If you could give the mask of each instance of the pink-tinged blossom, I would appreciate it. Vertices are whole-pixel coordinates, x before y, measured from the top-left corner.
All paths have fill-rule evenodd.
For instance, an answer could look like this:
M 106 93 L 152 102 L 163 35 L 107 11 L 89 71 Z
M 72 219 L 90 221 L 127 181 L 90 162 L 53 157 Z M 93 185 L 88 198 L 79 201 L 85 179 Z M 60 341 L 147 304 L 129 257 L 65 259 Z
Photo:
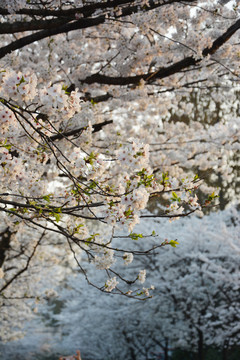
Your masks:
M 24 73 L 11 71 L 12 72 L 8 72 L 4 73 L 2 88 L 3 96 L 7 96 L 7 99 L 13 99 L 17 101 L 26 101 L 33 100 L 37 94 L 38 93 L 37 88 L 37 77 L 35 74 L 31 74 L 28 72 Z
M 149 197 L 149 193 L 147 191 L 145 187 L 141 186 L 133 191 L 132 197 L 133 207 L 137 210 L 141 210 L 145 208 L 148 202 Z
M 118 159 L 124 167 L 131 167 L 132 169 L 139 170 L 143 168 L 148 168 L 149 166 L 149 147 L 150 146 L 139 143 L 139 144 L 133 141 L 132 143 L 126 146 L 123 146 L 118 152 Z
M 189 204 L 191 209 L 194 210 L 198 209 L 201 210 L 201 205 L 199 204 L 197 194 L 196 196 L 196 193 L 194 197 L 190 197 L 188 201 L 190 202 L 188 202 Z

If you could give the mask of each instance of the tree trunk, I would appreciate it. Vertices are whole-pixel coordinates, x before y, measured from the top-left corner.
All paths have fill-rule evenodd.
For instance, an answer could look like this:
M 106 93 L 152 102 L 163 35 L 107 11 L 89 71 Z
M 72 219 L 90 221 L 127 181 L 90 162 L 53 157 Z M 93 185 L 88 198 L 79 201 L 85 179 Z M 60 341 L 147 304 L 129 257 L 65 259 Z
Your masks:
M 0 232 L 0 267 L 2 267 L 5 258 L 5 254 L 7 250 L 8 250 L 10 246 L 10 242 L 12 233 L 9 229 L 10 228 L 6 228 L 1 234 Z
M 164 354 L 164 359 L 167 360 L 168 360 L 168 338 L 165 339 L 166 343 L 165 341 Z
M 227 354 L 228 346 L 228 342 L 226 341 L 225 340 L 224 345 L 222 351 L 222 360 L 227 360 Z
M 203 360 L 203 334 L 201 330 L 198 330 L 198 360 Z

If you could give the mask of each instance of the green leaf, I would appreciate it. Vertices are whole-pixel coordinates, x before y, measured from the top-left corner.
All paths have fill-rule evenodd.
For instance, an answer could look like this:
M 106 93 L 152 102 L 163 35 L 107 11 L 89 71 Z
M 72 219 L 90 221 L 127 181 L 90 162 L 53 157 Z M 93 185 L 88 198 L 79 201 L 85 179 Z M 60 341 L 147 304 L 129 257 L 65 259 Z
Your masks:
M 208 195 L 208 201 L 210 201 L 214 199 L 219 197 L 219 195 L 215 195 L 215 192 L 214 192 L 210 195 Z
M 61 218 L 60 214 L 58 213 L 54 213 L 54 215 L 56 222 L 59 222 Z
M 178 244 L 180 243 L 174 240 L 171 240 L 167 243 L 173 247 L 176 247 L 177 243 Z
M 21 84 L 25 82 L 25 80 L 23 76 L 22 77 L 19 82 L 19 83 L 16 84 L 17 87 Z
M 8 144 L 9 145 L 5 145 L 4 148 L 8 149 L 6 150 L 11 150 L 12 145 Z
M 7 149 L 7 150 L 11 150 L 12 145 L 11 144 L 7 144 L 7 139 L 5 139 L 4 143 L 0 142 L 0 147 L 3 147 Z
M 181 198 L 177 196 L 178 195 L 174 192 L 172 192 L 172 196 L 171 200 L 173 201 L 177 201 L 180 202 L 181 200 Z
M 168 173 L 167 171 L 166 173 L 162 173 L 162 180 L 160 180 L 160 184 L 164 185 L 167 184 L 168 180 L 169 180 Z
M 74 233 L 78 233 L 80 228 L 85 226 L 82 224 L 80 224 L 73 229 Z
M 114 205 L 115 207 L 115 204 L 113 200 L 110 200 L 110 202 L 108 204 L 111 209 Z
M 127 219 L 133 212 L 133 210 L 129 209 L 125 211 L 124 214 Z
M 139 234 L 131 232 L 129 235 L 129 237 L 133 240 L 137 241 L 139 238 L 143 238 L 143 235 L 141 234 Z
M 98 233 L 94 233 L 96 234 L 93 234 L 88 238 L 85 240 L 85 244 L 89 245 L 90 241 L 91 243 L 93 239 L 94 240 L 95 237 L 101 235 Z
M 43 199 L 49 203 L 50 202 L 50 198 L 51 194 L 47 195 L 46 195 L 42 197 Z
M 85 157 L 84 159 L 85 163 L 88 163 L 92 165 L 94 164 L 94 160 L 96 160 L 97 156 L 94 152 L 91 152 L 88 157 Z
M 89 184 L 88 188 L 93 189 L 97 187 L 97 182 L 92 181 L 90 185 Z

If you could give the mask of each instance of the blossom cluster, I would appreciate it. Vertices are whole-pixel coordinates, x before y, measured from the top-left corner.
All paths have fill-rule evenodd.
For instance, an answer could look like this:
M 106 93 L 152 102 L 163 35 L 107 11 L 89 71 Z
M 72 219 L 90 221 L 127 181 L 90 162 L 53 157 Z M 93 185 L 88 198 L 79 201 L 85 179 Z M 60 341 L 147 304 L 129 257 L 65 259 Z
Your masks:
M 110 292 L 115 289 L 118 283 L 118 280 L 117 282 L 116 277 L 113 277 L 106 281 L 105 288 L 107 292 Z
M 143 144 L 132 141 L 131 143 L 126 146 L 122 146 L 118 151 L 117 157 L 123 167 L 134 169 L 139 170 L 145 167 L 148 167 L 149 159 L 149 145 L 143 145 Z

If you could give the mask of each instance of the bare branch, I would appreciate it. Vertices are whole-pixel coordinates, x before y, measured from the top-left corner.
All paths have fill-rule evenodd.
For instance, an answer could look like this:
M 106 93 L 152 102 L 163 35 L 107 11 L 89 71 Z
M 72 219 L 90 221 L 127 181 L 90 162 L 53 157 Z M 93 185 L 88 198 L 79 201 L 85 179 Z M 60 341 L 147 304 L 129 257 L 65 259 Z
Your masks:
M 0 293 L 6 289 L 9 285 L 23 273 L 27 270 L 32 259 L 35 253 L 37 248 L 40 244 L 45 234 L 45 231 L 44 231 L 37 242 L 33 249 L 33 250 L 28 258 L 28 259 L 25 266 L 14 275 L 11 279 L 6 282 L 4 286 L 0 289 Z

